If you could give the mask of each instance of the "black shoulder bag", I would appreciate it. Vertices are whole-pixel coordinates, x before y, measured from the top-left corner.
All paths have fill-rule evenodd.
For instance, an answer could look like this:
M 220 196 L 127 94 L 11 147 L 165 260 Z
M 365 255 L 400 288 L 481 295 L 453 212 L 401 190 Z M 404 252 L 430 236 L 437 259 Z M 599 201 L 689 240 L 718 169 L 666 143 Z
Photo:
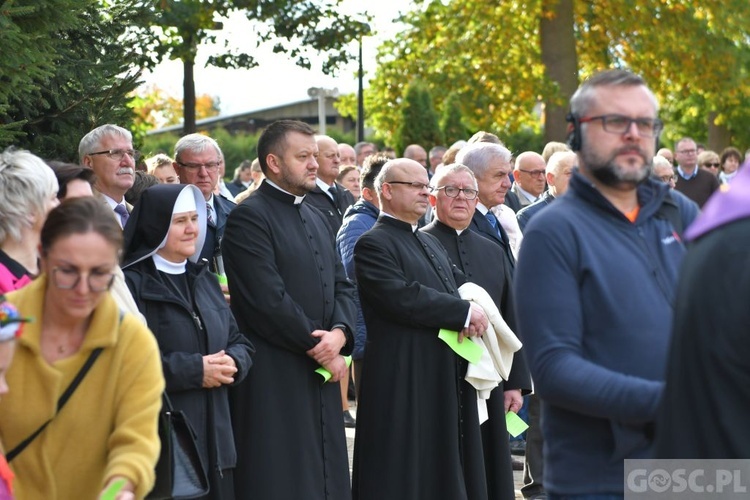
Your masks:
M 97 348 L 92 351 L 87 360 L 81 368 L 73 380 L 59 399 L 57 405 L 57 409 L 56 416 L 60 412 L 103 350 L 102 348 Z M 19 454 L 47 427 L 54 417 L 53 417 L 40 426 L 37 430 L 14 448 L 6 455 L 7 462 L 10 462 Z
M 205 496 L 210 491 L 205 469 L 200 456 L 196 442 L 196 435 L 189 421 L 182 411 L 174 410 L 165 391 L 163 397 L 163 405 L 159 417 L 158 429 L 161 442 L 161 453 L 155 468 L 156 481 L 152 490 L 145 498 L 149 500 L 174 499 L 187 499 Z

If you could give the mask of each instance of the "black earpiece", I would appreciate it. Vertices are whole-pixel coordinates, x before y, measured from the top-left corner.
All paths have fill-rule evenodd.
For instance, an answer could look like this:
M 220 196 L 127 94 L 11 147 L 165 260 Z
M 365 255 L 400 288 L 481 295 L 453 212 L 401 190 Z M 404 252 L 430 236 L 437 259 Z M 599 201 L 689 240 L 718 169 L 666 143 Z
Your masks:
M 576 152 L 580 150 L 582 141 L 581 134 L 579 117 L 572 113 L 568 113 L 565 118 L 567 122 L 572 123 L 573 127 L 571 131 L 568 136 L 567 142 L 572 151 Z

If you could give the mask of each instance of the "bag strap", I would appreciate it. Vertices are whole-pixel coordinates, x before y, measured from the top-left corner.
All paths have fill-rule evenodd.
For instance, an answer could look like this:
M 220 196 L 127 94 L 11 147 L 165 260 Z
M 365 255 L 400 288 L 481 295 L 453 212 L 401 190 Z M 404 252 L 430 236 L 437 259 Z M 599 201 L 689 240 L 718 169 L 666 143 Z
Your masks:
M 679 206 L 672 196 L 670 192 L 668 191 L 665 196 L 656 213 L 654 218 L 665 220 L 671 223 L 675 231 L 680 238 L 681 239 L 683 235 L 683 223 Z
M 92 352 L 73 380 L 59 399 L 57 405 L 57 415 L 67 402 L 103 350 L 103 348 L 95 348 Z M 47 426 L 53 420 L 50 418 L 33 433 L 8 453 L 6 457 L 7 462 L 10 462 L 28 446 Z

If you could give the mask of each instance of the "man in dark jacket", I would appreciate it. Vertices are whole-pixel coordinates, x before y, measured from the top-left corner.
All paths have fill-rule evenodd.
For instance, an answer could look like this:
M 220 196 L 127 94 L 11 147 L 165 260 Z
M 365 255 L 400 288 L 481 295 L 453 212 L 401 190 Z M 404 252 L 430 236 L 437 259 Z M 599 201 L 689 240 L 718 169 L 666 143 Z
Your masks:
M 678 232 L 665 212 L 673 209 L 685 228 L 697 216 L 697 209 L 684 198 L 668 198 L 669 186 L 649 178 L 650 165 L 661 127 L 656 99 L 640 77 L 621 69 L 599 73 L 584 83 L 571 98 L 571 146 L 578 155 L 578 172 L 574 173 L 565 195 L 534 217 L 526 227 L 514 284 L 520 335 L 542 407 L 545 448 L 544 485 L 551 497 L 573 495 L 623 495 L 623 459 L 651 457 L 653 450 L 653 425 L 662 394 L 678 270 L 685 251 Z
M 343 215 L 348 207 L 354 204 L 355 200 L 352 194 L 336 181 L 341 163 L 339 156 L 338 145 L 335 140 L 327 136 L 316 136 L 316 140 L 319 150 L 318 163 L 319 167 L 317 172 L 316 185 L 306 196 L 305 202 L 321 211 L 335 234 L 340 230 L 343 219 Z
M 360 236 L 370 229 L 375 223 L 379 214 L 379 203 L 374 185 L 375 179 L 385 163 L 390 159 L 386 156 L 378 153 L 365 158 L 361 176 L 361 184 L 362 194 L 360 200 L 350 207 L 344 215 L 344 222 L 336 237 L 336 245 L 348 278 L 356 284 L 356 279 L 354 267 L 354 247 Z M 357 319 L 354 348 L 352 353 L 356 396 L 359 400 L 359 395 L 366 338 L 366 328 L 359 300 L 357 296 Z
M 218 182 L 220 166 L 224 160 L 222 152 L 215 140 L 205 135 L 196 133 L 184 136 L 175 144 L 174 157 L 174 166 L 182 184 L 192 184 L 199 188 L 204 196 L 207 210 L 208 224 L 205 242 L 201 257 L 208 261 L 210 269 L 214 272 L 222 273 L 220 258 L 220 244 L 229 212 L 235 207 L 235 203 L 220 195 L 214 195 L 214 190 Z

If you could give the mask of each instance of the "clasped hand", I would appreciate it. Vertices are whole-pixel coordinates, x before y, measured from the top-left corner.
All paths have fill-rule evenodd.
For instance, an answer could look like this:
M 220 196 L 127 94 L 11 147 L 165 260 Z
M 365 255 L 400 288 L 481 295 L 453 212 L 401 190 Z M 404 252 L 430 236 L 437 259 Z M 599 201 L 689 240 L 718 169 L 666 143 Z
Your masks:
M 320 339 L 319 343 L 314 347 L 307 351 L 307 355 L 314 359 L 316 362 L 328 370 L 332 376 L 329 382 L 337 382 L 344 377 L 348 368 L 344 359 L 339 353 L 346 343 L 346 337 L 343 331 L 339 327 L 329 331 L 325 330 L 316 330 L 311 333 L 312 336 Z
M 234 359 L 222 350 L 214 354 L 203 356 L 203 388 L 213 388 L 221 386 L 223 384 L 232 384 L 234 381 L 233 375 L 238 371 Z

